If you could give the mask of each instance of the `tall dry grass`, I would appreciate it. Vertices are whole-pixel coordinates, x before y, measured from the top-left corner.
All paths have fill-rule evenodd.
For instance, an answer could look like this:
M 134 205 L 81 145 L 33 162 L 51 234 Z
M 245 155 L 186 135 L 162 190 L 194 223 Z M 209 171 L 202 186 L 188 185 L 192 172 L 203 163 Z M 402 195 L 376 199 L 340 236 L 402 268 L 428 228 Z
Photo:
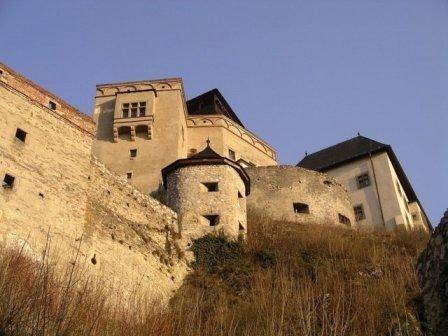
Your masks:
M 416 258 L 428 240 L 424 234 L 365 232 L 338 229 L 324 226 L 308 226 L 284 223 L 268 223 L 260 221 L 250 224 L 251 231 L 246 242 L 233 242 L 221 236 L 206 236 L 192 244 L 196 259 L 193 272 L 166 308 L 137 295 L 126 303 L 110 299 L 111 295 L 100 280 L 90 278 L 73 264 L 68 265 L 66 272 L 57 272 L 47 258 L 35 262 L 18 250 L 0 250 L 0 335 L 189 335 L 338 335 L 423 335 L 419 313 L 419 290 L 415 273 Z

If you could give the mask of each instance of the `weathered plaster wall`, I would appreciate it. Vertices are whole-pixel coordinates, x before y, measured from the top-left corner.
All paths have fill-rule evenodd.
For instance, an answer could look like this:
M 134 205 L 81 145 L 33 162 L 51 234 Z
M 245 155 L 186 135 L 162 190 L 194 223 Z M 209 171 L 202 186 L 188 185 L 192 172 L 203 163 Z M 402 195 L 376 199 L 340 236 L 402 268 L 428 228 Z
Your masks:
M 349 218 L 352 226 L 356 226 L 352 208 L 346 189 L 328 175 L 293 166 L 270 166 L 268 167 L 253 167 L 245 169 L 251 178 L 251 192 L 247 199 L 247 206 L 248 216 L 273 220 L 283 220 L 293 222 L 309 224 L 327 224 L 344 225 L 339 222 L 339 214 Z M 294 213 L 293 203 L 306 203 L 309 207 L 309 213 Z
M 134 85 L 106 85 L 98 87 L 93 117 L 97 125 L 97 131 L 93 146 L 93 154 L 110 169 L 121 176 L 125 176 L 129 171 L 133 174 L 130 182 L 140 190 L 146 193 L 151 193 L 157 190 L 161 182 L 161 169 L 174 161 L 187 155 L 186 115 L 182 84 L 179 78 L 166 83 L 161 81 L 134 83 Z M 147 113 L 153 117 L 152 128 L 152 138 L 148 139 L 144 137 L 136 136 L 134 140 L 121 136 L 116 143 L 113 136 L 114 117 L 120 115 L 118 110 L 123 102 L 146 101 L 148 105 Z M 119 122 L 127 122 L 131 124 L 140 118 L 122 118 Z M 138 153 L 136 158 L 130 158 L 130 149 L 137 149 Z M 121 94 L 116 94 L 119 89 Z M 115 118 L 115 123 L 119 120 Z
M 92 274 L 103 278 L 105 286 L 109 286 L 119 294 L 127 295 L 130 291 L 139 289 L 141 294 L 164 300 L 179 286 L 187 270 L 182 251 L 178 247 L 177 216 L 173 211 L 137 190 L 123 178 L 113 174 L 91 156 L 92 137 L 89 132 L 68 119 L 70 114 L 63 117 L 33 100 L 33 96 L 26 96 L 26 90 L 20 91 L 4 82 L 0 80 L 0 176 L 2 180 L 6 173 L 13 175 L 15 180 L 12 188 L 0 188 L 0 241 L 7 243 L 26 241 L 30 250 L 38 256 L 49 241 L 62 269 L 70 263 L 79 245 L 81 261 Z M 18 127 L 28 132 L 24 143 L 14 136 Z
M 167 188 L 169 203 L 170 207 L 176 211 L 179 215 L 179 222 L 181 227 L 182 235 L 190 237 L 198 237 L 211 232 L 222 230 L 231 236 L 236 237 L 239 233 L 239 223 L 246 229 L 246 210 L 245 187 L 243 182 L 237 172 L 232 167 L 225 165 L 203 165 L 184 167 L 179 169 L 169 175 L 167 181 Z M 203 215 L 219 215 L 219 225 L 211 227 Z M 209 182 L 218 182 L 218 191 L 213 192 L 209 192 L 203 184 Z
M 265 142 L 255 135 L 228 118 L 223 116 L 210 115 L 206 116 L 189 116 L 187 120 L 188 130 L 188 148 L 194 148 L 198 151 L 202 150 L 207 139 L 210 138 L 213 148 L 221 155 L 229 158 L 229 149 L 233 150 L 236 155 L 235 160 L 243 159 L 244 160 L 258 166 L 277 165 L 275 150 Z

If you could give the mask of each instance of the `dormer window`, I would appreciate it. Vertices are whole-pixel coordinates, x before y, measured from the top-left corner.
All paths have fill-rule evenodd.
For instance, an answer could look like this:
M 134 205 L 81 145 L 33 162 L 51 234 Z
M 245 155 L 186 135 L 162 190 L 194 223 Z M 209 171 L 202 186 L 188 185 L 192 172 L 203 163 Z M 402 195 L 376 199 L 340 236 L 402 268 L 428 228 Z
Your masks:
M 122 106 L 122 116 L 123 118 L 134 117 L 142 117 L 146 115 L 146 102 L 132 102 L 130 103 L 123 103 Z

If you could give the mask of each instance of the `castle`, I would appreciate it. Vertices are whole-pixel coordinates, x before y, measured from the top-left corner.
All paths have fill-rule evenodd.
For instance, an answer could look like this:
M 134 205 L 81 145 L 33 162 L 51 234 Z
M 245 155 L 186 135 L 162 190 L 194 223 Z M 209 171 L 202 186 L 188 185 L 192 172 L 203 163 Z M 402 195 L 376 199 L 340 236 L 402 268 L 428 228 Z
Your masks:
M 223 231 L 234 237 L 246 234 L 248 218 L 260 218 L 301 223 L 338 225 L 348 227 L 392 229 L 396 227 L 430 229 L 430 224 L 421 205 L 391 147 L 360 136 L 307 156 L 296 166 L 278 166 L 275 149 L 247 129 L 218 90 L 214 89 L 190 100 L 186 100 L 182 80 L 177 78 L 97 85 L 93 117 L 86 115 L 0 62 L 0 171 L 2 182 L 0 193 L 0 240 L 7 244 L 21 242 L 35 253 L 43 248 L 50 239 L 63 255 L 69 256 L 77 246 L 92 270 L 107 276 L 113 289 L 137 285 L 166 299 L 179 286 L 188 270 L 186 254 L 191 239 L 215 231 Z

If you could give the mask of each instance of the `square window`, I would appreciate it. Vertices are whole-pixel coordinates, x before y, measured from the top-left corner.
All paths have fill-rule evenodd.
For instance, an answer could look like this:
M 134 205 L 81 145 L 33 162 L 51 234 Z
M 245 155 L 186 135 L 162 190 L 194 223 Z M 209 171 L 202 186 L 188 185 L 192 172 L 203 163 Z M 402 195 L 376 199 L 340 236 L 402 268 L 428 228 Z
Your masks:
M 236 155 L 235 151 L 234 151 L 230 149 L 229 150 L 229 157 L 230 159 L 235 161 L 236 157 Z
M 205 182 L 202 184 L 206 187 L 208 192 L 217 192 L 218 190 L 218 183 L 216 182 Z
M 48 104 L 48 107 L 53 110 L 56 110 L 57 106 L 56 103 L 50 100 Z
M 356 221 L 364 220 L 366 218 L 365 213 L 363 207 L 363 205 L 358 205 L 354 207 L 354 212 Z
M 137 149 L 131 149 L 130 152 L 130 157 L 133 158 L 137 157 Z
M 122 107 L 123 105 L 123 108 L 129 108 L 129 103 L 123 103 Z
M 358 189 L 361 189 L 366 187 L 370 185 L 370 181 L 369 174 L 367 173 L 360 175 L 355 179 L 357 179 Z
M 146 106 L 146 102 L 141 102 L 139 103 L 140 107 L 142 107 Z
M 131 103 L 131 107 L 138 107 L 138 103 L 134 102 L 135 103 Z
M 137 117 L 137 108 L 131 108 L 131 117 Z
M 139 114 L 141 117 L 146 115 L 146 107 L 140 107 L 139 112 Z
M 17 139 L 23 142 L 25 142 L 27 134 L 26 132 L 19 128 L 17 128 L 15 136 Z
M 14 184 L 15 178 L 15 177 L 9 174 L 5 174 L 2 184 L 3 188 L 8 189 L 12 189 Z
M 295 213 L 310 213 L 308 204 L 302 203 L 293 203 L 294 214 Z
M 207 219 L 209 223 L 209 226 L 217 226 L 219 223 L 219 216 L 217 215 L 204 215 L 203 217 Z
M 132 179 L 133 174 L 131 173 L 133 172 L 127 172 L 126 175 L 128 180 Z
M 350 219 L 345 216 L 341 214 L 338 214 L 339 220 L 339 222 L 345 225 L 350 225 L 351 223 L 350 224 Z

